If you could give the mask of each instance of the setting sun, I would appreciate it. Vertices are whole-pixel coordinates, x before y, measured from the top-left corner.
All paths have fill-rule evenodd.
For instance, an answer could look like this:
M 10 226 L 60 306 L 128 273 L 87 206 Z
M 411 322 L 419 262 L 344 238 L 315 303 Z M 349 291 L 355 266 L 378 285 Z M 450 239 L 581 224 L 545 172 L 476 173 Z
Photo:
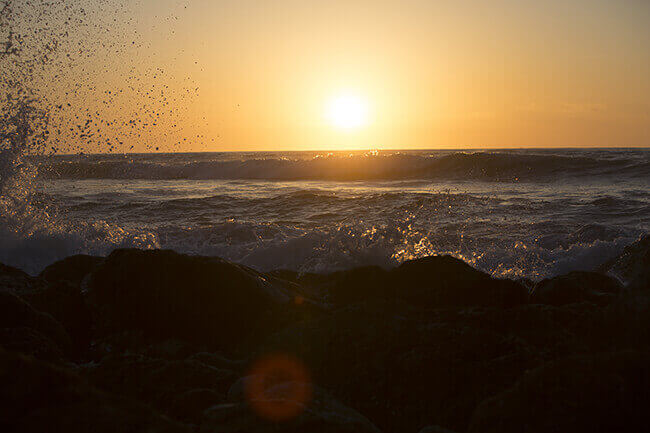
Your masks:
M 356 95 L 350 94 L 343 94 L 329 100 L 326 109 L 326 115 L 331 124 L 337 128 L 349 130 L 358 128 L 363 126 L 367 123 L 368 111 L 368 107 L 366 101 Z

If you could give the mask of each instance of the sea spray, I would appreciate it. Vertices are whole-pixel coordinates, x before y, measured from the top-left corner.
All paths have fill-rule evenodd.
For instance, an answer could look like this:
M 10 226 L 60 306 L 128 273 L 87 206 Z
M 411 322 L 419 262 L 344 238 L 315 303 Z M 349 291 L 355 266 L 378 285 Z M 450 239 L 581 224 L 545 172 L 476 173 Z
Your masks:
M 157 247 L 156 237 L 149 232 L 136 230 L 132 232 L 107 223 L 100 218 L 80 222 L 69 220 L 65 209 L 53 206 L 36 190 L 38 167 L 31 163 L 33 157 L 50 155 L 64 148 L 76 148 L 71 144 L 83 137 L 91 122 L 79 119 L 79 115 L 64 114 L 67 107 L 71 110 L 75 94 L 83 93 L 84 78 L 76 76 L 72 81 L 75 71 L 75 62 L 90 55 L 98 44 L 106 44 L 104 40 L 84 36 L 103 33 L 97 30 L 107 30 L 106 24 L 88 19 L 89 11 L 83 4 L 103 8 L 103 2 L 82 2 L 72 5 L 67 2 L 45 2 L 36 0 L 23 2 L 5 1 L 0 4 L 0 65 L 3 72 L 0 78 L 0 262 L 20 266 L 30 272 L 38 272 L 45 264 L 75 253 L 106 254 L 116 247 L 123 246 L 146 248 Z M 111 141 L 102 139 L 94 143 L 98 150 L 112 150 Z M 95 134 L 97 139 L 102 136 L 101 130 Z M 74 83 L 71 87 L 64 87 L 66 83 Z

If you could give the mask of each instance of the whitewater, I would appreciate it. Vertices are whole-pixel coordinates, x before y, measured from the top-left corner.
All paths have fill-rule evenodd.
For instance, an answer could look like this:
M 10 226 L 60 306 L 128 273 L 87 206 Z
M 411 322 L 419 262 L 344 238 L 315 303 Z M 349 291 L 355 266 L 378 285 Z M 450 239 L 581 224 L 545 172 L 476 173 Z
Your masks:
M 324 272 L 368 265 L 391 266 L 409 259 L 438 254 L 450 254 L 496 276 L 535 280 L 572 271 L 594 269 L 650 230 L 650 150 L 644 149 L 538 150 L 318 152 L 250 152 L 31 156 L 24 162 L 35 170 L 31 203 L 33 220 L 26 227 L 23 214 L 19 228 L 6 216 L 0 231 L 0 261 L 35 273 L 56 260 L 74 254 L 109 254 L 115 247 L 166 248 L 185 253 L 218 256 L 262 270 L 287 269 L 303 272 Z

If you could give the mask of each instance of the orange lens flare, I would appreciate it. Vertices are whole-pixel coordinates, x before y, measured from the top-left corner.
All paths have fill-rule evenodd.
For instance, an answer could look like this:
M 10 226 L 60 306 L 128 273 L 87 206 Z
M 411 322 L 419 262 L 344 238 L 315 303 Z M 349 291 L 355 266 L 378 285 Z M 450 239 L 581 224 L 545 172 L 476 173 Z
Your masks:
M 295 358 L 282 354 L 276 354 L 265 357 L 256 362 L 250 372 L 250 379 L 246 384 L 245 391 L 248 402 L 257 415 L 264 419 L 274 422 L 287 421 L 299 415 L 311 399 L 312 393 L 311 383 L 309 374 L 303 364 Z

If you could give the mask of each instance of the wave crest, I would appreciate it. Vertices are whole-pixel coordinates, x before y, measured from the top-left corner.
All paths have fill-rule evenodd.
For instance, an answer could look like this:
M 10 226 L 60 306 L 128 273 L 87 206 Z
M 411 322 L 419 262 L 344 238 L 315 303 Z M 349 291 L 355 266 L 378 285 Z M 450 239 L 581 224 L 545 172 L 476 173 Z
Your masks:
M 40 166 L 40 174 L 45 178 L 92 179 L 185 179 L 312 180 L 334 180 L 339 181 L 378 180 L 451 179 L 472 179 L 494 181 L 530 181 L 579 176 L 596 176 L 622 174 L 633 177 L 650 177 L 650 155 L 643 153 L 634 157 L 607 158 L 545 154 L 528 154 L 485 152 L 457 152 L 444 155 L 422 155 L 402 153 L 315 157 L 310 159 L 291 159 L 266 156 L 247 159 L 226 160 L 217 158 L 206 160 L 193 160 L 188 156 L 188 161 L 161 162 L 147 156 L 141 155 L 118 159 L 98 156 L 92 157 L 81 156 L 42 162 Z

